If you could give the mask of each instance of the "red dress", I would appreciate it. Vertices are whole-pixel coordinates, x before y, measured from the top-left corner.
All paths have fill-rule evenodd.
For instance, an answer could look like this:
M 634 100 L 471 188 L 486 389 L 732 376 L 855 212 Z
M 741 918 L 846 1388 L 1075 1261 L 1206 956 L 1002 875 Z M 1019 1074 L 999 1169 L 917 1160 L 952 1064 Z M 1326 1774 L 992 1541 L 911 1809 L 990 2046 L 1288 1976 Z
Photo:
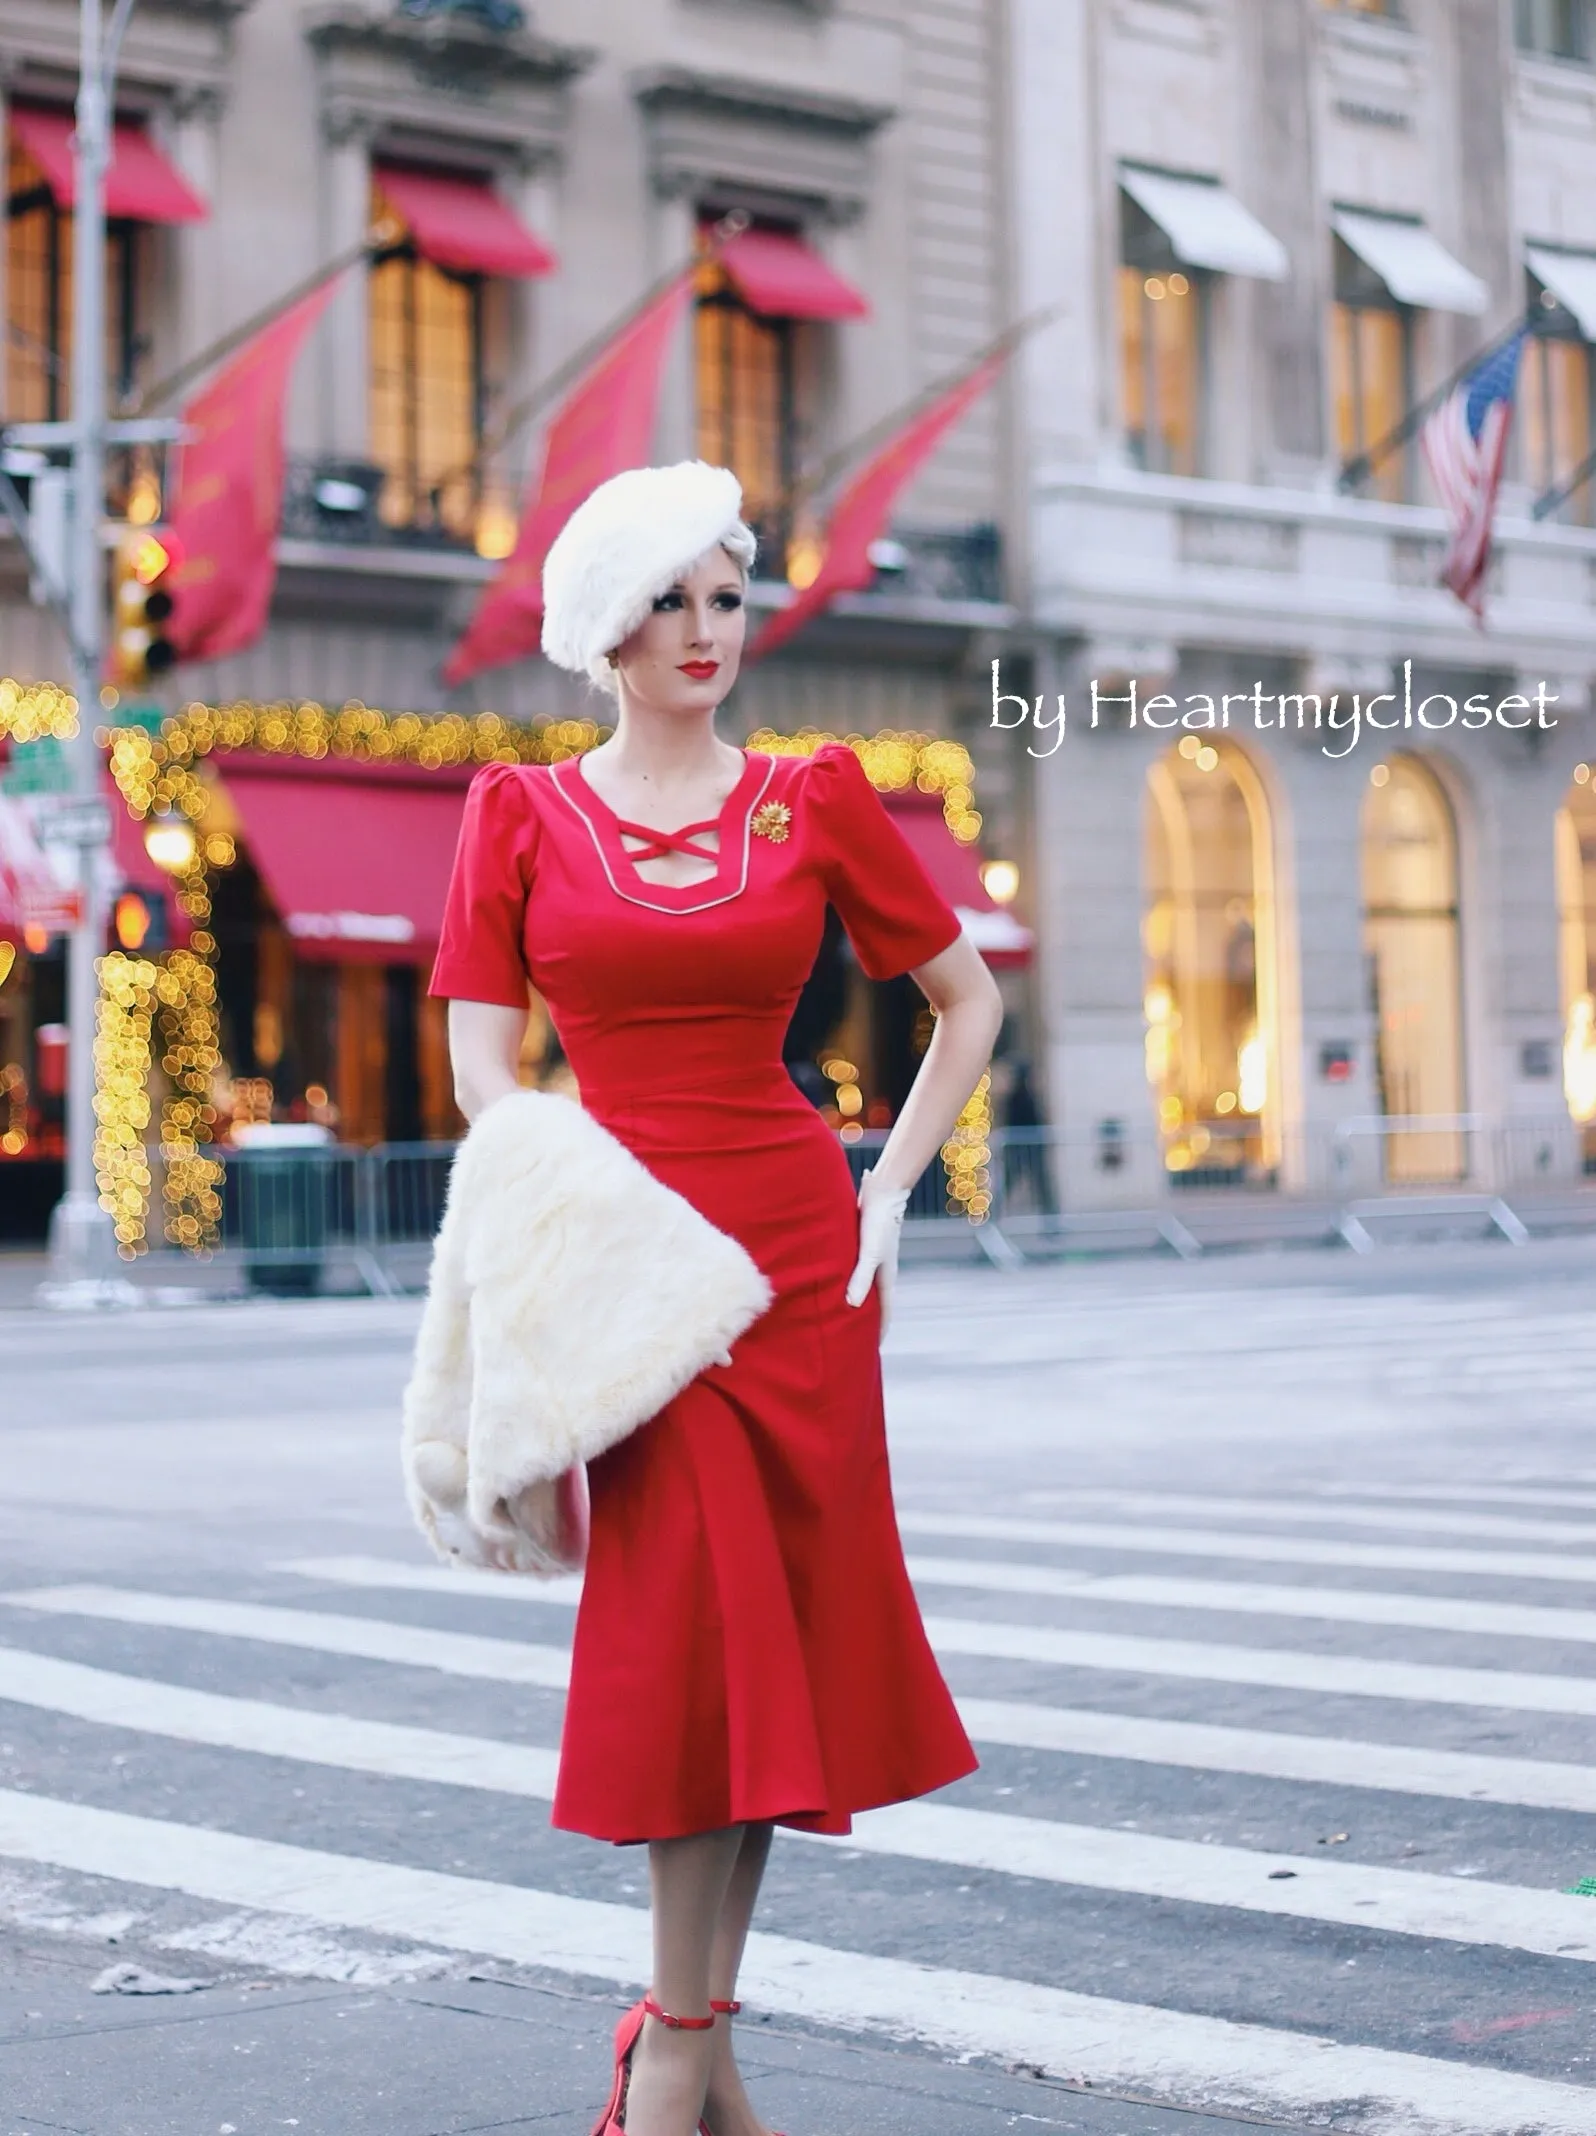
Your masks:
M 854 1309 L 842 1297 L 858 1248 L 856 1200 L 844 1152 L 782 1066 L 782 1041 L 832 903 L 871 977 L 899 975 L 951 946 L 959 925 L 895 827 L 850 748 L 830 745 L 809 759 L 752 755 L 719 815 L 715 877 L 683 888 L 648 883 L 635 870 L 617 818 L 570 758 L 552 767 L 489 766 L 472 783 L 431 991 L 448 997 L 523 1007 L 528 976 L 546 1001 L 589 1112 L 662 1180 L 743 1245 L 772 1282 L 776 1302 L 735 1345 L 731 1367 L 713 1367 L 590 1469 L 592 1542 L 577 1625 L 553 1823 L 614 1842 L 673 1837 L 761 1819 L 845 1834 L 854 1812 L 941 1788 L 977 1763 L 924 1634 L 896 1529 L 886 1451 L 876 1294 Z

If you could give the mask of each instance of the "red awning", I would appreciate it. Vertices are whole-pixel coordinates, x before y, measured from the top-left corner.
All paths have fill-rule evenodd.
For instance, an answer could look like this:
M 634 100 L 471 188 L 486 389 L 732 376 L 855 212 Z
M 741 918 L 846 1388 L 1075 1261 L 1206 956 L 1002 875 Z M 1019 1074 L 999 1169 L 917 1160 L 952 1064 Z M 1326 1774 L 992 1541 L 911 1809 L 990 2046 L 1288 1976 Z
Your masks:
M 111 163 L 106 176 L 106 212 L 109 218 L 156 224 L 175 224 L 206 220 L 209 210 L 139 124 L 118 121 L 114 128 Z M 73 118 L 68 112 L 17 105 L 10 110 L 8 124 L 15 137 L 40 168 L 57 206 L 67 210 L 73 205 L 75 174 L 72 151 Z
M 836 320 L 869 316 L 870 307 L 864 296 L 833 269 L 807 242 L 797 235 L 750 228 L 720 245 L 721 264 L 750 308 L 766 316 L 793 319 Z
M 243 841 L 301 958 L 331 962 L 430 963 L 436 946 L 471 766 L 453 771 L 241 756 L 221 759 L 216 767 L 242 822 Z
M 497 195 L 486 179 L 419 171 L 378 162 L 373 175 L 390 205 L 403 218 L 418 251 L 435 265 L 460 272 L 526 278 L 545 275 L 555 270 L 557 259 Z
M 971 942 L 993 968 L 1022 968 L 1029 962 L 1034 942 L 1032 932 L 992 899 L 981 880 L 979 849 L 959 842 L 948 827 L 940 797 L 911 790 L 883 794 L 888 810 L 938 889 L 956 911 Z

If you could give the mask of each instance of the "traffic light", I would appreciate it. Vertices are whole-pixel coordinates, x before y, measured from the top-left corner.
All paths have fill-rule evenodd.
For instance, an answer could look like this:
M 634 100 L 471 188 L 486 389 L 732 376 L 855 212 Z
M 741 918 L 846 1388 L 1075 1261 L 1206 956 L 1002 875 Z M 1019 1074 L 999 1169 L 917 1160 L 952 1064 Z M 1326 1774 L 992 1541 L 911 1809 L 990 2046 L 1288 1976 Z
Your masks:
M 172 583 L 181 556 L 171 534 L 151 529 L 132 532 L 117 549 L 114 582 L 115 615 L 111 664 L 113 678 L 122 688 L 137 687 L 168 671 L 176 663 L 177 649 L 167 629 L 174 607 Z

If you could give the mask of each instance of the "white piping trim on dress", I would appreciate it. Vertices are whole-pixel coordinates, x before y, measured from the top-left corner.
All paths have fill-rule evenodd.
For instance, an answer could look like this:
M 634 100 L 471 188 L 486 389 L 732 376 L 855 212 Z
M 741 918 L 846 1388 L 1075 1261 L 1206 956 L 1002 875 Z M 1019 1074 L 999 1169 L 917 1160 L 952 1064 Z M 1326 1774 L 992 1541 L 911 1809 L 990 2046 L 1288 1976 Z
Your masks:
M 743 812 L 742 842 L 743 847 L 740 877 L 734 889 L 691 906 L 661 906 L 623 889 L 617 881 L 602 840 L 592 818 L 566 786 L 555 768 L 551 766 L 551 781 L 557 792 L 586 827 L 612 890 L 622 900 L 668 916 L 687 916 L 733 900 L 746 888 L 750 861 L 752 816 L 773 776 L 778 759 L 769 755 L 765 775 Z M 580 760 L 574 757 L 568 760 L 575 766 Z M 571 776 L 581 778 L 580 771 L 573 771 Z M 673 886 L 691 889 L 696 885 Z

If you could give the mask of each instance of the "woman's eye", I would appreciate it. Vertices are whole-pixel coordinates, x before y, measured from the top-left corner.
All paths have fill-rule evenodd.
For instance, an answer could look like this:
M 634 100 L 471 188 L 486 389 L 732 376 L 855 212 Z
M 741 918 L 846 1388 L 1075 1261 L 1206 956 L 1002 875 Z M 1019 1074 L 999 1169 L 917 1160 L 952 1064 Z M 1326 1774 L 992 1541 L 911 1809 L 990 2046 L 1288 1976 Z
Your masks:
M 744 604 L 741 593 L 727 591 L 713 596 L 713 605 L 722 611 L 731 612 L 741 609 Z
M 683 597 L 679 591 L 671 591 L 655 599 L 653 606 L 653 613 L 677 612 L 683 607 Z

